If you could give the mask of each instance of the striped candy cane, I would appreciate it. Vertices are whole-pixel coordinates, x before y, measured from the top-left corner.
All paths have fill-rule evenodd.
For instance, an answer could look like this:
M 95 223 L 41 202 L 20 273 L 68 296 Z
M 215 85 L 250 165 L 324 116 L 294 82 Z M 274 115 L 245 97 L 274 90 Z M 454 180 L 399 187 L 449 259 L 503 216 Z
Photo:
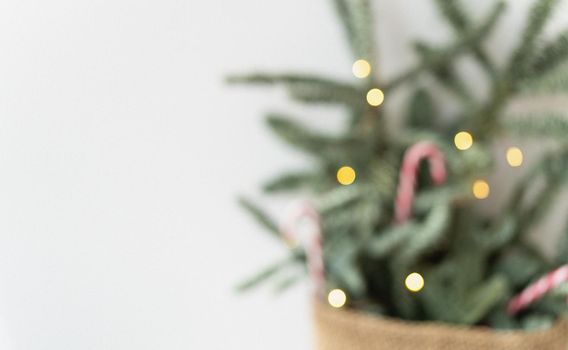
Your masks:
M 321 222 L 320 217 L 317 211 L 311 203 L 307 201 L 302 201 L 292 206 L 287 220 L 281 226 L 280 230 L 286 241 L 303 244 L 306 253 L 309 273 L 317 295 L 324 295 L 325 279 L 322 242 L 321 237 Z M 303 220 L 308 220 L 309 226 L 307 231 L 302 229 Z
M 442 152 L 431 142 L 420 142 L 412 146 L 405 152 L 399 178 L 399 183 L 395 205 L 395 219 L 397 223 L 405 222 L 410 217 L 415 194 L 415 188 L 420 162 L 424 159 L 428 160 L 430 168 L 430 175 L 435 185 L 440 185 L 446 180 L 446 170 L 444 156 Z
M 568 265 L 565 265 L 549 273 L 535 282 L 531 284 L 519 294 L 511 300 L 506 309 L 511 316 L 519 312 L 541 298 L 549 292 L 566 282 L 568 282 Z

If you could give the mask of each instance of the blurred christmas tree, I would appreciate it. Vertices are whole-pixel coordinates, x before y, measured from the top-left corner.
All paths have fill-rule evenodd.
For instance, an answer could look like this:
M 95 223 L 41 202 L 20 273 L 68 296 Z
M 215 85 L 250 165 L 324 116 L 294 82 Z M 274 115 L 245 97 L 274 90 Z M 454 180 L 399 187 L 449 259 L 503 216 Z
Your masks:
M 558 0 L 536 0 L 531 9 L 519 42 L 505 65 L 497 65 L 483 46 L 507 6 L 497 1 L 480 22 L 474 21 L 459 0 L 434 0 L 435 4 L 455 35 L 450 43 L 438 46 L 418 40 L 414 46 L 419 62 L 390 81 L 377 80 L 371 6 L 368 0 L 334 0 L 354 55 L 353 73 L 358 82 L 344 82 L 322 77 L 299 74 L 253 74 L 228 78 L 231 83 L 281 84 L 294 100 L 309 104 L 329 104 L 347 107 L 350 123 L 340 135 L 329 135 L 309 128 L 281 114 L 268 115 L 268 125 L 282 139 L 313 157 L 313 169 L 285 174 L 265 185 L 265 191 L 272 194 L 286 191 L 309 192 L 321 222 L 326 295 L 330 290 L 330 302 L 362 310 L 410 320 L 435 320 L 466 325 L 484 324 L 497 328 L 541 328 L 551 324 L 566 310 L 567 283 L 517 314 L 506 311 L 508 302 L 531 282 L 551 270 L 568 263 L 568 234 L 564 236 L 555 257 L 547 257 L 526 240 L 527 233 L 551 208 L 568 179 L 568 120 L 545 112 L 532 115 L 509 115 L 506 108 L 512 99 L 523 94 L 545 94 L 568 91 L 568 30 L 552 40 L 543 40 L 542 31 Z M 509 141 L 530 138 L 553 140 L 553 144 L 517 184 L 503 209 L 491 216 L 483 215 L 473 205 L 489 196 L 491 186 L 486 179 L 495 166 L 491 148 L 495 141 L 506 137 Z M 441 150 L 447 170 L 447 181 L 438 186 L 430 179 L 428 163 L 421 163 L 411 218 L 395 218 L 400 192 L 409 191 L 397 187 L 405 173 L 399 175 L 405 155 L 417 144 Z M 381 103 L 402 86 L 415 89 L 407 103 L 407 112 L 402 129 L 394 133 Z M 300 248 L 290 248 L 290 259 L 277 263 L 241 286 L 244 290 L 270 278 L 277 278 L 280 288 L 290 286 L 296 279 L 278 279 L 289 266 L 306 263 L 306 253 Z M 467 77 L 457 71 L 457 59 L 471 56 L 484 72 L 490 91 L 485 99 L 473 94 Z M 432 94 L 435 89 L 425 88 L 421 77 L 429 75 L 437 87 L 450 93 L 460 110 L 446 117 L 438 110 Z M 248 200 L 241 200 L 242 204 L 270 231 L 281 237 L 279 226 L 257 206 Z M 523 164 L 523 153 L 517 146 L 507 150 L 506 161 L 513 167 Z

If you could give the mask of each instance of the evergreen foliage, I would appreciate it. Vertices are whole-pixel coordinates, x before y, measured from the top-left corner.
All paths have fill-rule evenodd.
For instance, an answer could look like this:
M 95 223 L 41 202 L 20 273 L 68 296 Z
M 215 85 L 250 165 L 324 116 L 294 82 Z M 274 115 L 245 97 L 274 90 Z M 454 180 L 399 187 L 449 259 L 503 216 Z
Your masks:
M 567 284 L 518 315 L 510 316 L 505 311 L 507 301 L 541 275 L 568 261 L 568 226 L 553 257 L 547 258 L 527 240 L 527 232 L 548 213 L 568 179 L 568 118 L 546 112 L 519 116 L 505 115 L 506 106 L 514 97 L 528 93 L 568 93 L 568 30 L 551 39 L 544 39 L 542 32 L 558 0 L 535 0 L 517 45 L 504 65 L 496 65 L 484 46 L 505 8 L 505 3 L 499 0 L 480 21 L 473 20 L 460 0 L 434 0 L 439 12 L 451 28 L 454 38 L 445 46 L 416 41 L 417 63 L 389 81 L 378 81 L 375 76 L 351 82 L 298 74 L 255 74 L 229 77 L 231 83 L 282 85 L 296 102 L 311 104 L 331 104 L 347 108 L 349 123 L 342 134 L 330 135 L 314 130 L 280 113 L 272 113 L 267 118 L 269 127 L 284 141 L 314 158 L 311 169 L 287 173 L 267 183 L 263 189 L 268 193 L 310 193 L 322 219 L 326 281 L 328 288 L 341 288 L 348 294 L 351 308 L 412 320 L 435 320 L 465 325 L 484 325 L 504 329 L 522 328 L 531 329 L 544 328 L 568 310 L 565 301 Z M 550 140 L 553 145 L 516 185 L 506 205 L 496 215 L 486 216 L 477 211 L 470 186 L 475 179 L 486 177 L 493 170 L 492 142 L 504 137 L 522 139 L 527 137 Z M 450 178 L 442 187 L 433 187 L 427 176 L 420 178 L 412 218 L 404 224 L 393 224 L 394 201 L 402 155 L 410 145 L 425 140 L 435 143 L 445 155 Z M 365 59 L 377 70 L 371 0 L 333 0 L 355 59 Z M 390 94 L 403 85 L 416 87 L 409 98 L 407 114 L 402 131 L 392 132 L 383 108 L 369 106 L 364 97 L 371 87 L 382 88 L 387 102 Z M 244 290 L 266 280 L 274 278 L 278 289 L 285 289 L 298 280 L 298 274 L 284 273 L 292 267 L 306 265 L 305 254 L 298 248 L 290 248 L 290 257 L 269 267 L 239 287 Z M 457 73 L 456 60 L 469 55 L 483 68 L 491 92 L 486 98 L 474 98 L 467 81 Z M 429 75 L 455 97 L 460 110 L 447 119 L 455 122 L 441 122 L 440 113 L 432 96 L 436 91 L 421 84 L 423 75 Z M 278 227 L 268 215 L 247 199 L 240 202 L 270 233 L 278 235 Z M 453 137 L 458 130 L 470 130 L 476 139 L 472 148 L 460 152 L 453 146 Z M 347 164 L 357 170 L 357 180 L 350 186 L 341 186 L 335 179 L 337 168 Z M 411 293 L 404 286 L 404 278 L 416 270 L 425 277 L 426 287 L 418 293 Z

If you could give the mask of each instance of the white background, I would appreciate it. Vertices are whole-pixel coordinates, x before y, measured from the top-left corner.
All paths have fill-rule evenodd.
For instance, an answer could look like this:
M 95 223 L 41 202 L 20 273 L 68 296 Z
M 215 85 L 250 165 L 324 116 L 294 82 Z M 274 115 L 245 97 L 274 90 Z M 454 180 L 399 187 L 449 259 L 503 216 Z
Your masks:
M 226 87 L 222 79 L 226 73 L 259 69 L 274 70 L 295 68 L 350 79 L 351 59 L 329 0 L 266 1 L 124 0 L 13 0 L 0 2 L 0 350 L 73 349 L 308 349 L 311 339 L 307 292 L 304 285 L 276 298 L 269 289 L 245 296 L 235 296 L 232 287 L 241 279 L 284 253 L 283 248 L 256 226 L 234 203 L 238 193 L 254 194 L 261 181 L 302 161 L 269 134 L 262 123 L 262 113 L 270 109 L 302 111 L 314 123 L 338 125 L 339 112 L 326 109 L 302 110 L 290 105 L 282 92 Z M 375 1 L 383 75 L 389 76 L 412 62 L 407 37 L 418 35 L 443 41 L 449 34 L 425 0 Z M 502 53 L 514 44 L 528 1 L 516 0 L 489 46 Z M 566 5 L 558 11 L 549 32 L 568 22 Z M 482 14 L 487 7 L 487 1 L 468 2 L 475 13 Z

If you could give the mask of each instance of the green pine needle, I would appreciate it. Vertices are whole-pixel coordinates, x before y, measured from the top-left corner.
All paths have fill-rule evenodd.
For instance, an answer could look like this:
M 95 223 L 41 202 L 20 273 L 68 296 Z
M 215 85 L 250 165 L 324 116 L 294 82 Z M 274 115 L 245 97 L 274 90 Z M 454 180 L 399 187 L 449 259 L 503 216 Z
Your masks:
M 259 224 L 265 228 L 269 232 L 278 237 L 280 236 L 279 228 L 275 221 L 258 206 L 251 201 L 245 198 L 240 198 L 239 201 L 240 206 L 250 213 L 252 217 L 254 217 Z
M 509 134 L 522 137 L 533 137 L 547 139 L 554 139 L 563 142 L 568 141 L 566 137 L 568 134 L 568 116 L 564 116 L 559 114 L 545 114 L 541 115 L 527 115 L 519 117 L 517 116 L 509 116 L 506 120 L 502 121 L 502 130 Z
M 308 75 L 292 74 L 277 74 L 255 73 L 250 75 L 234 76 L 227 77 L 227 81 L 232 84 L 251 84 L 266 85 L 281 84 L 285 86 L 292 99 L 307 103 L 323 103 L 342 104 L 350 106 L 354 108 L 362 106 L 366 103 L 363 97 L 363 93 L 358 88 L 351 84 L 320 77 Z

